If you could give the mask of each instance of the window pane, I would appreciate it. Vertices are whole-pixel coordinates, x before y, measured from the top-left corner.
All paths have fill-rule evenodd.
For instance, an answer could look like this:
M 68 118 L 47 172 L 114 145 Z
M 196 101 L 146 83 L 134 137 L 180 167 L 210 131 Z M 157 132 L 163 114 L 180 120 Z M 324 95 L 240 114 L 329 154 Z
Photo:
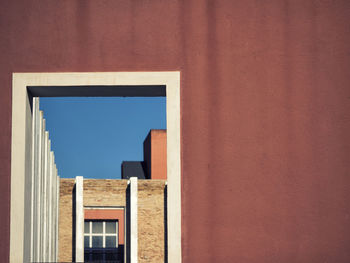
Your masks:
M 116 222 L 106 222 L 106 233 L 116 233 Z
M 90 255 L 92 255 L 88 253 L 84 253 L 84 262 L 88 262 L 91 261 L 90 259 Z
M 103 237 L 101 236 L 93 236 L 92 239 L 92 247 L 95 248 L 99 248 L 103 247 Z
M 92 233 L 103 233 L 103 223 L 101 222 L 92 222 Z
M 89 236 L 85 236 L 84 239 L 84 247 L 86 248 L 90 247 L 89 242 Z
M 90 231 L 90 222 L 89 221 L 85 221 L 84 224 L 84 233 L 89 233 Z
M 118 260 L 117 253 L 106 253 L 105 256 L 106 257 L 105 260 L 108 261 L 114 261 Z
M 104 254 L 103 253 L 99 253 L 95 254 L 96 253 L 92 254 L 92 261 L 104 262 L 103 261 L 104 259 L 103 258 Z
M 106 236 L 106 248 L 109 247 L 116 247 L 116 236 Z

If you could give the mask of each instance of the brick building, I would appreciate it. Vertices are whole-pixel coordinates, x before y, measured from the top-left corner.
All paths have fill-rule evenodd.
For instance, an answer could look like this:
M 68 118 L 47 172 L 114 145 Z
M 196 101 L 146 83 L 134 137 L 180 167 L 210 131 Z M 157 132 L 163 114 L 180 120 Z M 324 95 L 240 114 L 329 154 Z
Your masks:
M 64 178 L 60 179 L 59 231 L 58 242 L 58 262 L 73 262 L 82 254 L 80 243 L 84 242 L 84 262 L 101 260 L 117 262 L 130 262 L 132 237 L 134 230 L 131 224 L 132 217 L 137 217 L 137 256 L 139 262 L 164 262 L 166 254 L 167 214 L 166 203 L 166 156 L 164 156 L 166 148 L 166 130 L 151 130 L 144 143 L 144 161 L 138 163 L 146 170 L 138 169 L 131 165 L 124 165 L 122 179 L 68 179 Z M 81 205 L 83 209 L 84 231 L 80 238 L 77 229 L 83 225 L 79 220 L 79 199 L 83 200 Z M 136 183 L 137 190 L 136 195 L 132 194 L 130 178 L 137 178 Z M 131 204 L 135 196 L 137 203 L 136 214 L 131 212 Z

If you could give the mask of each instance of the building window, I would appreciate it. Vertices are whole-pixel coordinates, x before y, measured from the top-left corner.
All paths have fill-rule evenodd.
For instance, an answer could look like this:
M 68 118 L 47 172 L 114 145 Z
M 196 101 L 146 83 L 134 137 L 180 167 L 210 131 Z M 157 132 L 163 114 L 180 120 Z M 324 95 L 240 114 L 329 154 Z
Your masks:
M 110 261 L 117 262 L 122 259 L 118 249 L 118 220 L 85 220 L 84 225 L 84 261 L 86 262 L 101 261 L 106 262 Z

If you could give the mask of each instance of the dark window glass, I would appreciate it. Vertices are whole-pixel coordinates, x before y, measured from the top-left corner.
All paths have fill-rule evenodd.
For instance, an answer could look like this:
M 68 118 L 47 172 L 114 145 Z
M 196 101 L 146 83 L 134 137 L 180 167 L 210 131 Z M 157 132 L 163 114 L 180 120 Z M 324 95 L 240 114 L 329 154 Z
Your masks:
M 104 259 L 103 258 L 104 254 L 102 253 L 93 253 L 92 256 L 92 261 L 103 261 Z
M 84 253 L 84 262 L 89 262 L 90 260 L 90 254 L 88 253 Z
M 89 236 L 85 236 L 84 239 L 84 247 L 86 248 L 90 247 Z
M 116 233 L 116 222 L 106 222 L 106 233 Z
M 108 261 L 114 261 L 118 260 L 118 256 L 117 253 L 106 253 L 105 260 Z
M 106 236 L 106 240 L 105 242 L 106 248 L 116 247 L 116 237 L 114 236 Z
M 84 236 L 84 262 L 105 262 L 122 263 L 124 256 L 124 250 L 122 245 L 118 247 L 118 236 L 117 238 L 118 230 L 118 222 L 116 221 L 108 220 L 104 221 L 100 220 L 87 220 L 84 224 L 84 232 L 86 236 Z M 91 225 L 91 233 L 90 230 L 90 223 Z M 91 242 L 91 248 L 90 245 L 90 240 Z
M 103 237 L 101 236 L 93 236 L 92 239 L 92 247 L 95 248 L 102 248 L 103 246 Z
M 92 222 L 92 233 L 103 233 L 103 222 Z
M 84 233 L 89 233 L 90 231 L 89 221 L 85 221 L 84 224 Z

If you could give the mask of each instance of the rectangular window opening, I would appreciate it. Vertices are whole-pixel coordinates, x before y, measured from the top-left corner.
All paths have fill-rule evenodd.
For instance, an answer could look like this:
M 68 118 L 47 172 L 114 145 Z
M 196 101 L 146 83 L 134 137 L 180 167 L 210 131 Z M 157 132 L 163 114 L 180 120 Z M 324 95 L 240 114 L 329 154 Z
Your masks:
M 171 164 L 167 171 L 167 196 L 165 200 L 166 205 L 165 218 L 169 219 L 166 228 L 164 262 L 181 262 L 181 224 L 180 141 L 179 72 L 126 72 L 122 73 L 15 73 L 13 77 L 13 109 L 12 118 L 13 126 L 12 133 L 11 195 L 10 261 L 58 261 L 59 250 L 56 241 L 52 241 L 50 253 L 45 255 L 46 245 L 43 239 L 33 240 L 33 223 L 36 219 L 32 210 L 33 196 L 33 188 L 37 187 L 32 178 L 32 167 L 31 162 L 37 152 L 32 155 L 31 148 L 32 122 L 27 120 L 32 117 L 31 100 L 33 95 L 47 97 L 60 96 L 65 97 L 82 95 L 87 96 L 112 96 L 111 92 L 123 97 L 152 96 L 156 93 L 160 96 L 166 95 L 167 101 L 167 164 Z M 90 261 L 97 260 L 116 261 L 114 250 L 119 248 L 118 239 L 119 220 L 105 219 L 83 219 L 81 239 L 73 249 L 79 250 L 81 245 L 84 261 Z M 132 263 L 132 257 L 139 257 L 135 248 L 129 255 Z M 50 198 L 42 204 L 43 207 L 50 207 Z M 51 184 L 48 176 L 44 183 Z M 24 145 L 17 144 L 18 141 L 25 141 Z M 42 150 L 48 152 L 46 147 L 42 146 Z M 49 160 L 53 160 L 52 156 L 48 155 Z M 26 165 L 18 166 L 19 162 Z M 97 253 L 89 253 L 93 250 Z M 75 261 L 81 261 L 77 257 Z M 50 236 L 45 237 L 49 240 Z
M 97 259 L 100 260 L 107 261 L 112 260 L 118 262 L 123 262 L 123 255 L 118 248 L 118 220 L 84 220 L 84 262 L 91 262 Z

